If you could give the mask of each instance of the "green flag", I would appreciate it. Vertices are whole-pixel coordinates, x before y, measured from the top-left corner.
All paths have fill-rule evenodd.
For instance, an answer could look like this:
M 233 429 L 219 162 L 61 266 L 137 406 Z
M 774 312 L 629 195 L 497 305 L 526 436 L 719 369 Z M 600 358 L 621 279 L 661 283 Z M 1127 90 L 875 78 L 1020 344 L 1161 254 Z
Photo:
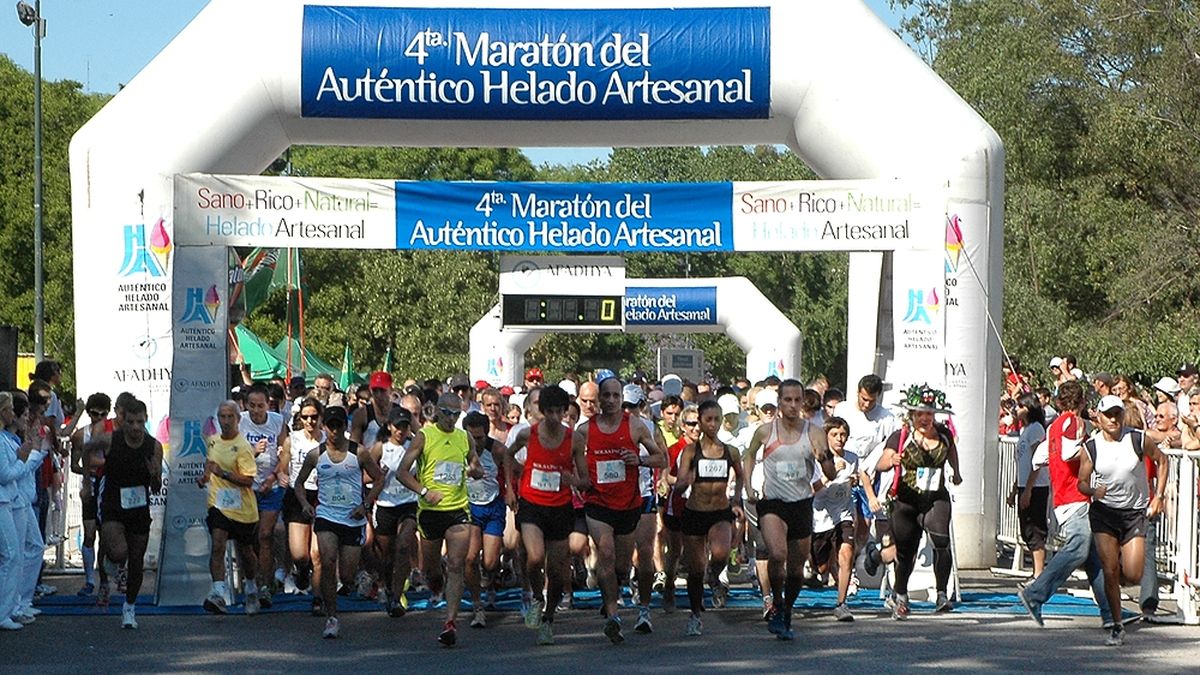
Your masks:
M 355 381 L 355 376 L 350 345 L 346 342 L 342 364 L 339 382 L 342 391 L 348 391 Z
M 382 370 L 384 372 L 391 373 L 392 367 L 392 347 L 389 345 L 385 354 Z

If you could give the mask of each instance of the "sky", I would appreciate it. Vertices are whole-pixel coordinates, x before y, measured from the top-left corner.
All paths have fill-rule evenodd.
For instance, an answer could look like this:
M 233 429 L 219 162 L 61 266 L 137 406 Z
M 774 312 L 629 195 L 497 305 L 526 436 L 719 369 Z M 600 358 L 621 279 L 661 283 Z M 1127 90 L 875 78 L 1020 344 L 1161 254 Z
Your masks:
M 42 14 L 48 25 L 42 43 L 42 76 L 47 80 L 71 79 L 82 83 L 86 92 L 115 93 L 120 85 L 128 82 L 200 12 L 208 0 L 42 0 Z M 3 3 L 0 7 L 0 51 L 26 70 L 33 71 L 33 29 L 24 26 L 17 18 L 14 3 Z M 526 153 L 536 166 L 543 163 L 564 164 L 584 163 L 608 155 L 607 148 L 525 148 Z M 890 0 L 866 0 L 867 4 L 891 27 L 896 28 L 901 16 L 890 7 Z

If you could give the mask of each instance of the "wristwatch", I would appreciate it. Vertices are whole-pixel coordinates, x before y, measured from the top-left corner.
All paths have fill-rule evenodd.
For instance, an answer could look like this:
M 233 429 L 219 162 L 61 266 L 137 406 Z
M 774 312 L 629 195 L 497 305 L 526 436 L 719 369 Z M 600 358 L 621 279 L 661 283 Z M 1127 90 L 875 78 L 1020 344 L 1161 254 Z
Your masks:
M 419 494 L 420 497 L 425 497 L 429 491 L 428 487 L 422 487 L 422 488 Z

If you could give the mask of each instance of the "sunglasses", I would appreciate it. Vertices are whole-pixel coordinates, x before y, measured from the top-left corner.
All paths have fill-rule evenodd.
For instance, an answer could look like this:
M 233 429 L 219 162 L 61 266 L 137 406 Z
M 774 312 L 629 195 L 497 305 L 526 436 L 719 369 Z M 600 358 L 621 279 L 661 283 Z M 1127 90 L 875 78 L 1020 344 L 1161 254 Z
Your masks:
M 700 421 L 696 420 L 691 420 L 689 421 L 684 421 L 683 424 L 685 426 L 698 426 Z
M 107 417 L 107 411 L 95 410 L 88 410 L 87 413 L 93 420 L 105 417 Z
M 450 408 L 439 407 L 438 412 L 443 415 L 450 417 L 456 417 L 461 414 L 461 410 L 450 409 Z
M 299 415 L 300 419 L 306 421 L 315 421 L 319 420 L 319 414 L 310 414 L 308 415 Z

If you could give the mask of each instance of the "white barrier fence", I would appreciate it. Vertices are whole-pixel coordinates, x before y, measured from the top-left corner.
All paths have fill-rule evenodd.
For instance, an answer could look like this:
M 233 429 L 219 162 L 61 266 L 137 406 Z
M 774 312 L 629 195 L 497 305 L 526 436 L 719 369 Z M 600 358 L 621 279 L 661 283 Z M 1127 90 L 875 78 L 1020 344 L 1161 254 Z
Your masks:
M 1174 599 L 1178 606 L 1179 619 L 1186 624 L 1200 624 L 1200 518 L 1197 512 L 1198 481 L 1200 477 L 1200 453 L 1169 450 L 1168 455 L 1170 469 L 1162 516 L 1151 522 L 1157 542 L 1154 550 L 1155 566 L 1163 598 Z M 1011 553 L 1013 561 L 1010 568 L 993 568 L 994 572 L 1019 576 L 1030 576 L 1023 568 L 1025 549 L 1021 537 L 1016 509 L 1007 505 L 1006 500 L 1016 474 L 1017 437 L 1001 436 L 999 446 L 999 464 L 997 468 L 999 504 L 996 542 L 1000 552 Z M 1047 546 L 1051 551 L 1057 548 L 1056 524 L 1050 511 L 1050 536 Z

